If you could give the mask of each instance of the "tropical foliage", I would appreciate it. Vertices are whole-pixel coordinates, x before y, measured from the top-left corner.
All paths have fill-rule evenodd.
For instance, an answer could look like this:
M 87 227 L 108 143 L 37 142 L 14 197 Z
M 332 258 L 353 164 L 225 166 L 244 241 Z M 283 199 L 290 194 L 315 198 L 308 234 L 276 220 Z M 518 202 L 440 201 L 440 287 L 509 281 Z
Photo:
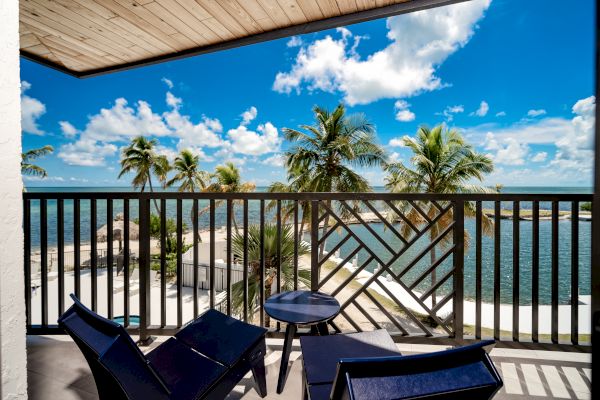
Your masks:
M 177 173 L 171 179 L 166 182 L 166 186 L 174 186 L 175 184 L 179 184 L 179 192 L 197 192 L 206 189 L 210 181 L 210 175 L 207 171 L 200 170 L 200 157 L 188 149 L 183 149 L 175 159 L 171 168 Z
M 288 225 L 281 226 L 281 260 L 277 256 L 277 247 L 278 239 L 277 224 L 264 224 L 264 295 L 266 299 L 270 296 L 277 281 L 277 268 L 280 264 L 282 291 L 294 290 L 294 236 L 292 227 Z M 248 279 L 248 305 L 249 315 L 253 315 L 258 306 L 261 280 L 261 234 L 259 225 L 251 225 L 248 229 L 248 266 L 249 270 Z M 239 315 L 243 314 L 243 280 L 232 285 L 232 306 L 235 313 Z M 235 261 L 242 262 L 244 255 L 244 235 L 240 233 L 235 233 L 232 237 L 232 250 Z M 298 281 L 308 287 L 310 286 L 310 271 L 299 267 L 298 274 Z M 298 254 L 299 258 L 309 253 L 309 246 L 303 242 L 298 242 Z M 269 320 L 267 315 L 265 322 L 269 327 Z
M 37 159 L 52 153 L 54 150 L 51 145 L 47 145 L 40 148 L 32 149 L 27 151 L 21 155 L 21 173 L 25 175 L 34 176 L 45 178 L 47 177 L 47 171 L 43 168 L 33 163 L 33 161 Z
M 169 278 L 176 276 L 177 266 L 177 229 L 176 220 L 167 217 L 165 228 L 166 233 L 165 240 L 165 250 L 166 276 Z M 151 213 L 149 223 L 150 237 L 157 240 L 161 240 L 161 225 L 160 216 Z M 154 270 L 160 270 L 160 256 L 154 256 L 151 267 Z M 185 237 L 182 238 L 181 252 L 182 254 L 189 250 L 192 246 L 192 244 L 185 244 Z M 182 230 L 188 229 L 185 223 L 183 223 Z M 139 219 L 134 221 L 139 224 Z M 160 242 L 158 244 L 160 248 Z
M 289 190 L 312 192 L 370 192 L 371 188 L 367 180 L 352 169 L 358 167 L 374 167 L 384 165 L 386 157 L 385 152 L 381 146 L 377 144 L 374 126 L 361 114 L 347 115 L 343 105 L 339 105 L 331 112 L 324 108 L 316 106 L 313 110 L 315 118 L 315 124 L 299 126 L 302 130 L 283 128 L 285 138 L 292 143 L 292 147 L 286 152 L 286 163 L 288 170 Z M 329 214 L 322 225 L 324 234 L 329 226 Z M 348 209 L 342 208 L 339 214 L 344 218 L 349 217 Z M 323 253 L 325 242 L 320 247 L 320 253 Z M 331 207 L 330 200 L 325 206 Z
M 430 129 L 424 126 L 419 128 L 415 138 L 407 137 L 403 138 L 403 144 L 413 152 L 411 160 L 412 166 L 407 166 L 402 163 L 392 163 L 387 166 L 386 188 L 393 193 L 433 193 L 437 194 L 456 193 L 496 193 L 494 190 L 471 182 L 482 181 L 485 175 L 493 171 L 493 162 L 488 156 L 475 151 L 456 130 L 446 128 L 442 124 Z M 407 202 L 397 202 L 397 206 L 415 226 L 428 224 L 427 220 L 417 209 Z M 437 237 L 453 221 L 452 210 L 431 227 L 430 234 L 432 239 Z M 439 210 L 433 202 L 417 202 L 417 206 L 426 214 L 428 219 L 432 219 L 438 214 Z M 482 219 L 483 233 L 492 234 L 493 230 L 493 221 L 483 214 Z M 465 202 L 464 213 L 466 217 L 475 217 L 475 205 L 471 202 Z M 412 234 L 409 224 L 402 224 L 403 234 L 408 237 Z M 446 235 L 442 243 L 448 243 L 452 239 L 450 235 Z M 435 247 L 431 253 L 432 263 L 435 259 Z M 396 218 L 394 212 L 389 212 L 391 218 Z M 465 238 L 465 245 L 468 245 L 468 234 Z
M 120 163 L 121 165 L 121 170 L 118 176 L 119 179 L 126 174 L 133 173 L 132 185 L 135 189 L 139 189 L 143 192 L 148 184 L 151 193 L 153 190 L 152 177 L 154 174 L 161 183 L 165 184 L 170 167 L 168 160 L 164 155 L 158 155 L 155 151 L 155 147 L 158 142 L 156 139 L 148 139 L 142 136 L 133 138 L 130 145 L 123 149 Z M 158 213 L 158 206 L 155 198 L 153 202 Z
M 365 178 L 353 171 L 352 167 L 371 167 L 383 165 L 385 161 L 385 151 L 376 142 L 374 126 L 362 115 L 358 114 L 346 116 L 344 105 L 340 105 L 332 112 L 320 107 L 314 107 L 315 125 L 301 125 L 303 131 L 287 128 L 283 129 L 286 139 L 292 143 L 293 147 L 286 152 L 289 183 L 301 187 L 304 191 L 321 192 L 344 192 L 371 191 L 370 186 Z
M 256 189 L 256 185 L 252 182 L 243 182 L 239 169 L 231 162 L 226 162 L 225 164 L 217 166 L 213 175 L 215 182 L 206 187 L 205 192 L 225 193 L 245 193 L 252 192 Z M 232 222 L 237 233 L 238 227 L 234 212 L 232 215 Z M 233 204 L 241 204 L 243 200 L 235 200 Z M 221 200 L 216 203 L 217 207 L 224 202 Z M 207 212 L 206 208 L 203 212 Z
M 281 210 L 282 220 L 288 223 L 293 220 L 295 212 L 295 208 L 298 207 L 298 216 L 300 220 L 299 237 L 302 239 L 305 226 L 308 225 L 311 217 L 310 208 L 310 202 L 306 201 L 295 201 L 281 200 Z M 290 183 L 276 182 L 272 183 L 268 188 L 267 191 L 271 193 L 298 193 L 303 191 L 303 183 L 297 179 L 290 179 Z M 272 200 L 267 205 L 267 211 L 271 211 L 277 207 L 277 200 Z M 299 172 L 293 171 L 289 171 L 287 176 L 295 176 L 299 175 Z

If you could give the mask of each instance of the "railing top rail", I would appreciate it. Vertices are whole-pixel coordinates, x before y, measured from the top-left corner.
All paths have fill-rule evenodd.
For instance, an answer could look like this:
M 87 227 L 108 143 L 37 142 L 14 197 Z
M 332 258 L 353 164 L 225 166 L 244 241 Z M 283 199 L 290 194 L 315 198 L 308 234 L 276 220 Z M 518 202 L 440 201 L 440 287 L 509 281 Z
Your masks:
M 304 192 L 296 193 L 277 193 L 263 192 L 241 193 L 214 193 L 202 192 L 196 193 L 180 192 L 47 192 L 23 192 L 23 200 L 60 199 L 176 199 L 198 199 L 202 200 L 217 199 L 279 200 L 299 200 L 303 201 L 316 200 L 384 200 L 393 201 L 404 200 L 427 201 L 431 200 L 452 201 L 592 201 L 593 194 L 571 193 L 510 193 L 490 194 L 472 193 L 450 194 L 412 193 L 382 193 L 374 192 L 352 193 Z

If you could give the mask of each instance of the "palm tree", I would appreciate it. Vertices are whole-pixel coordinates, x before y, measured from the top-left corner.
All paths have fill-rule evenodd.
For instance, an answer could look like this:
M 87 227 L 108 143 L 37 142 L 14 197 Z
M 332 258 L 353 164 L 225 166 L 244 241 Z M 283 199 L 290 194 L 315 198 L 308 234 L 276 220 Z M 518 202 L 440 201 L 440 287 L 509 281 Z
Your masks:
M 156 139 L 150 139 L 140 136 L 132 139 L 131 143 L 122 151 L 121 162 L 121 170 L 118 176 L 119 179 L 124 175 L 131 172 L 136 173 L 131 183 L 135 189 L 140 188 L 143 193 L 148 184 L 151 193 L 154 191 L 152 181 L 152 175 L 155 174 L 160 182 L 165 183 L 170 167 L 168 160 L 165 156 L 156 154 L 154 148 L 158 142 Z M 159 212 L 158 204 L 154 198 L 155 209 Z
M 287 157 L 288 179 L 291 184 L 305 191 L 316 192 L 369 192 L 371 188 L 367 180 L 353 170 L 352 167 L 371 167 L 383 165 L 386 157 L 383 148 L 377 144 L 374 126 L 361 114 L 346 115 L 344 106 L 340 104 L 331 112 L 321 107 L 315 106 L 313 110 L 316 120 L 314 125 L 302 125 L 301 128 L 306 132 L 287 128 L 283 129 L 286 139 L 295 145 L 285 153 Z M 326 216 L 323 227 L 323 235 L 327 231 L 329 224 L 329 215 Z M 323 254 L 325 243 L 321 243 L 320 254 Z M 342 209 L 342 217 L 348 217 L 346 210 Z M 326 201 L 327 208 L 331 206 L 331 201 Z
M 285 222 L 289 222 L 294 216 L 295 207 L 297 202 L 299 208 L 298 212 L 300 217 L 299 238 L 302 240 L 305 225 L 310 223 L 311 214 L 310 211 L 310 201 L 305 201 L 281 200 L 282 220 Z M 289 183 L 279 182 L 272 183 L 267 189 L 268 192 L 273 193 L 298 193 L 303 191 L 305 184 L 297 179 L 299 172 L 290 171 L 288 174 Z M 277 200 L 271 200 L 267 205 L 267 211 L 270 211 L 276 208 L 277 204 Z
M 456 130 L 446 128 L 442 124 L 430 129 L 424 126 L 419 128 L 415 138 L 405 137 L 402 143 L 414 153 L 411 159 L 412 169 L 401 163 L 392 163 L 387 165 L 386 189 L 393 193 L 496 193 L 493 189 L 469 183 L 483 180 L 484 175 L 493 171 L 493 162 L 488 156 L 475 151 Z M 429 223 L 409 202 L 397 202 L 396 205 L 415 226 L 422 226 Z M 429 233 L 431 240 L 435 239 L 454 220 L 451 209 L 431 227 Z M 421 208 L 431 221 L 440 212 L 432 202 L 418 202 L 417 206 Z M 484 233 L 490 236 L 493 232 L 493 220 L 482 214 L 482 228 Z M 474 217 L 476 212 L 475 205 L 471 202 L 465 202 L 464 213 L 465 217 Z M 408 238 L 412 233 L 408 224 L 402 224 L 402 233 Z M 451 235 L 446 235 L 441 242 L 442 247 L 451 242 Z M 435 246 L 430 253 L 431 263 L 436 262 L 436 251 Z M 397 219 L 395 213 L 391 211 L 387 215 L 392 219 Z M 469 237 L 465 231 L 465 247 L 468 247 Z M 432 275 L 432 281 L 435 282 L 435 271 Z
M 40 148 L 34 149 L 29 150 L 22 154 L 21 167 L 21 173 L 25 175 L 36 176 L 44 178 L 48 177 L 47 176 L 47 171 L 43 168 L 30 162 L 32 161 L 52 153 L 54 149 L 51 145 L 47 145 Z
M 166 182 L 166 186 L 170 187 L 179 182 L 179 192 L 195 192 L 204 190 L 208 185 L 210 178 L 209 173 L 199 169 L 200 156 L 194 155 L 191 150 L 187 149 L 181 151 L 174 161 L 172 167 L 177 173 L 173 178 Z
M 178 183 L 180 184 L 178 190 L 181 192 L 195 192 L 205 190 L 209 183 L 210 179 L 210 174 L 207 172 L 199 169 L 200 159 L 199 155 L 194 155 L 190 149 L 183 149 L 175 159 L 172 167 L 177 173 L 173 178 L 166 182 L 166 186 L 170 187 Z M 193 215 L 197 212 L 194 204 L 191 211 L 191 220 L 194 221 Z
M 205 192 L 228 193 L 245 193 L 252 192 L 256 189 L 256 185 L 252 182 L 243 182 L 239 169 L 231 162 L 227 162 L 223 165 L 216 166 L 213 176 L 217 181 L 205 188 Z M 233 212 L 232 219 L 234 227 L 237 233 L 238 228 L 235 216 Z M 242 200 L 235 200 L 234 204 L 238 204 L 242 202 Z M 218 205 L 222 204 L 223 201 L 221 200 Z
M 294 238 L 292 226 L 286 225 L 281 226 L 281 261 L 277 256 L 277 244 L 278 240 L 277 225 L 273 224 L 264 224 L 264 295 L 265 299 L 272 295 L 273 285 L 277 278 L 277 267 L 280 263 L 282 291 L 294 290 Z M 251 225 L 248 229 L 248 269 L 248 309 L 251 317 L 258 306 L 261 280 L 260 262 L 261 258 L 261 238 L 259 225 Z M 243 312 L 243 280 L 232 285 L 232 308 L 240 316 Z M 244 255 L 244 235 L 236 232 L 232 237 L 232 251 L 235 260 L 242 262 Z M 308 287 L 310 286 L 310 270 L 298 268 L 298 281 Z M 307 243 L 300 242 L 298 246 L 298 258 L 310 253 Z M 265 315 L 265 324 L 268 328 L 270 324 L 269 317 Z

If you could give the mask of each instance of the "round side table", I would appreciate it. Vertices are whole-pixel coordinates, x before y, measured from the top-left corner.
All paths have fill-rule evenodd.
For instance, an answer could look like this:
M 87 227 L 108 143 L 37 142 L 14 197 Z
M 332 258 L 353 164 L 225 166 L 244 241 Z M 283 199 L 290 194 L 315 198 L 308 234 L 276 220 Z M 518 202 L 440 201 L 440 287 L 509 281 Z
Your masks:
M 298 290 L 298 291 L 283 292 L 272 296 L 267 299 L 264 306 L 264 310 L 271 318 L 287 324 L 278 382 L 277 389 L 279 395 L 283 390 L 287 373 L 288 365 L 293 339 L 297 330 L 297 325 L 303 325 L 316 326 L 317 330 L 320 335 L 328 335 L 327 323 L 337 316 L 340 311 L 340 304 L 334 297 L 317 291 Z

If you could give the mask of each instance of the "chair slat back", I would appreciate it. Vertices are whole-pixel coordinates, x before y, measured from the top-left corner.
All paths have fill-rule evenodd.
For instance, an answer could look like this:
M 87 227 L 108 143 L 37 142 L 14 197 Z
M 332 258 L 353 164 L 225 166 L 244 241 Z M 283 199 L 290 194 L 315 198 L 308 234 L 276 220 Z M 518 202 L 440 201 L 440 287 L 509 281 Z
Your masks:
M 406 356 L 371 358 L 341 359 L 338 368 L 331 395 L 331 400 L 351 399 L 355 398 L 366 399 L 439 399 L 449 400 L 470 398 L 489 399 L 503 386 L 501 378 L 484 347 L 493 346 L 494 341 L 486 341 L 439 352 Z
M 71 295 L 74 303 L 58 320 L 59 324 L 74 340 L 84 355 L 93 373 L 100 399 L 169 399 L 168 389 L 123 327 L 115 322 L 102 317 L 85 307 L 75 296 Z

